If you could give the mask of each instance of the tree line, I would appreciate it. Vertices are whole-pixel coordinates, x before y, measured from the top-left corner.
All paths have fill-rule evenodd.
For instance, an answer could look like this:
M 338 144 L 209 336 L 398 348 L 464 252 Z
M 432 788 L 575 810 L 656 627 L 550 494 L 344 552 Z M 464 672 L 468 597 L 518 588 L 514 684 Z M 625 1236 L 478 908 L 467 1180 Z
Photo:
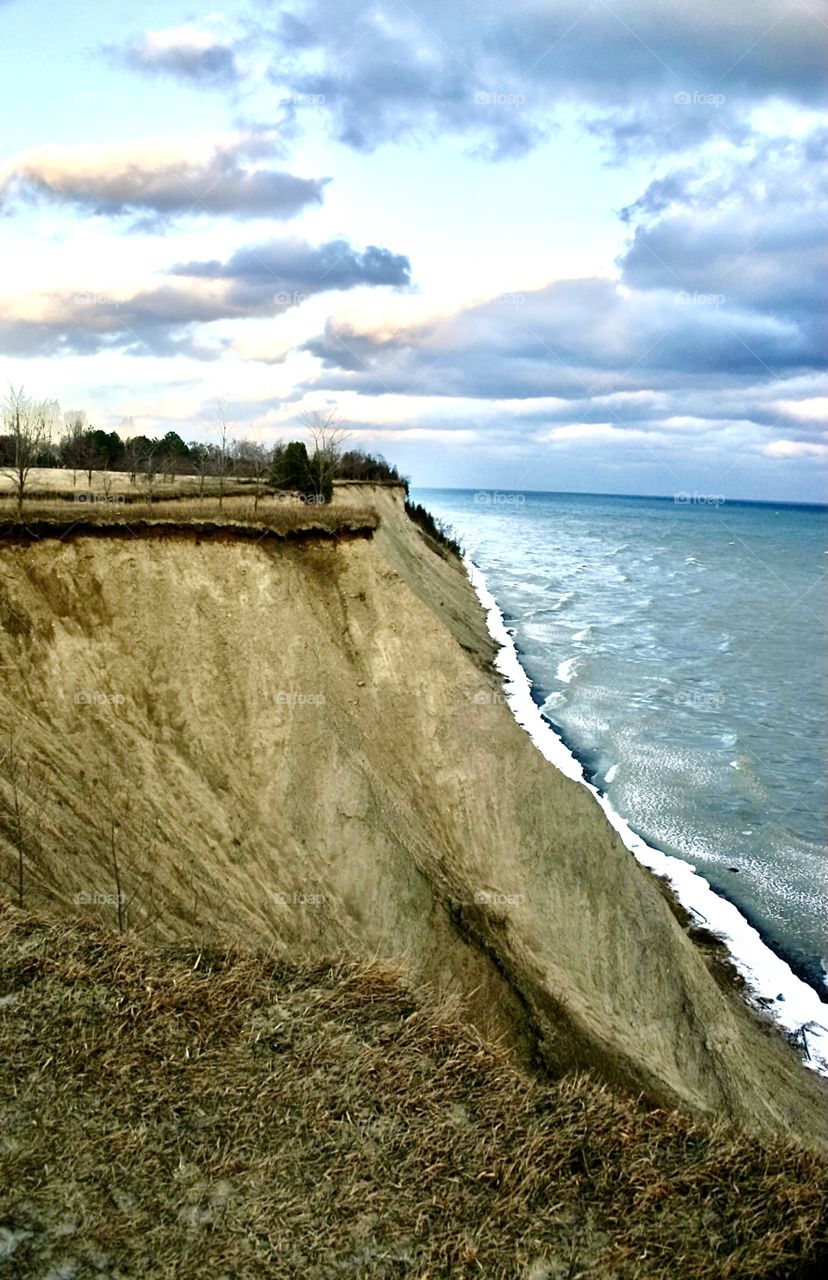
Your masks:
M 380 456 L 355 447 L 345 448 L 348 435 L 335 410 L 304 414 L 302 420 L 309 442 L 298 440 L 267 445 L 255 440 L 232 438 L 221 403 L 213 442 L 186 441 L 174 430 L 156 438 L 133 432 L 130 419 L 121 425 L 124 434 L 93 427 L 82 409 L 62 413 L 56 401 L 38 401 L 12 388 L 4 401 L 0 437 L 0 473 L 11 477 L 20 510 L 31 469 L 47 467 L 72 470 L 75 485 L 78 473 L 85 474 L 91 488 L 93 472 L 128 474 L 132 484 L 140 483 L 152 500 L 154 481 L 163 475 L 170 481 L 179 476 L 197 476 L 199 496 L 203 496 L 209 478 L 222 499 L 227 481 L 232 477 L 254 480 L 256 504 L 263 486 L 296 491 L 304 498 L 326 502 L 331 500 L 334 479 L 407 482 L 395 467 Z

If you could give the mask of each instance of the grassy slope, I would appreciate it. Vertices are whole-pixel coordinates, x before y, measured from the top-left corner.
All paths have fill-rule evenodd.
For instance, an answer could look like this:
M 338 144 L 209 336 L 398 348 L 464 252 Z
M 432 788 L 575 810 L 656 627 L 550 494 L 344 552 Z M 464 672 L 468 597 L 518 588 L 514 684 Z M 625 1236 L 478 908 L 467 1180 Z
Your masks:
M 0 907 L 0 1273 L 20 1277 L 277 1278 L 383 1280 L 430 1277 L 547 1280 L 582 1277 L 784 1280 L 814 1275 L 828 1245 L 823 1209 L 828 1186 L 825 1163 L 785 1143 L 749 1144 L 737 1133 L 643 1107 L 581 1075 L 543 1086 L 519 1074 L 503 1053 L 487 1047 L 428 1005 L 418 1005 L 391 970 L 379 966 L 295 967 L 258 954 L 189 948 L 146 949 L 132 937 Z

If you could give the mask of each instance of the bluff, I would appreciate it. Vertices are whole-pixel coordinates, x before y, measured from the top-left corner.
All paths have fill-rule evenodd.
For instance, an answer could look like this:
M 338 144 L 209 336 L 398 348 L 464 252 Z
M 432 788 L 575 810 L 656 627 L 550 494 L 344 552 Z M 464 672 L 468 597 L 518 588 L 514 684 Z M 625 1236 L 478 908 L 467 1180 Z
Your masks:
M 443 998 L 484 1036 L 509 1045 L 518 1060 L 555 1076 L 580 1067 L 664 1105 L 731 1117 L 757 1132 L 791 1135 L 811 1145 L 828 1147 L 824 1083 L 803 1068 L 789 1045 L 750 1012 L 714 954 L 697 946 L 665 888 L 628 853 L 589 792 L 546 763 L 504 704 L 482 610 L 462 568 L 405 515 L 402 488 L 340 485 L 335 500 L 343 508 L 373 505 L 379 526 L 344 538 L 266 539 L 171 536 L 43 536 L 0 544 L 1 869 L 5 896 L 133 930 L 146 938 L 260 946 L 300 964 L 328 956 L 403 960 L 411 982 Z

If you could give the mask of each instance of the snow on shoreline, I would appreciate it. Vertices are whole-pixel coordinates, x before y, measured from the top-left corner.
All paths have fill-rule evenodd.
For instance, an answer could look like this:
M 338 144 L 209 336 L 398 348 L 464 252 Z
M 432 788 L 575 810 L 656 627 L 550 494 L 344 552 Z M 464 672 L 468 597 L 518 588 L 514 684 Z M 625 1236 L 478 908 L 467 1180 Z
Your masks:
M 788 1032 L 804 1033 L 807 1050 L 803 1063 L 820 1074 L 828 1076 L 828 1009 L 809 985 L 797 977 L 785 962 L 772 951 L 734 905 L 714 892 L 710 885 L 688 863 L 649 846 L 613 808 L 606 796 L 587 781 L 580 763 L 542 715 L 531 695 L 531 683 L 519 660 L 513 637 L 479 567 L 466 555 L 464 562 L 470 581 L 487 615 L 488 632 L 500 647 L 494 664 L 503 677 L 507 702 L 514 715 L 543 756 L 567 777 L 581 783 L 594 795 L 611 825 L 637 860 L 660 877 L 666 878 L 681 904 L 700 918 L 706 927 L 726 944 L 733 963 L 746 982 L 748 998 Z

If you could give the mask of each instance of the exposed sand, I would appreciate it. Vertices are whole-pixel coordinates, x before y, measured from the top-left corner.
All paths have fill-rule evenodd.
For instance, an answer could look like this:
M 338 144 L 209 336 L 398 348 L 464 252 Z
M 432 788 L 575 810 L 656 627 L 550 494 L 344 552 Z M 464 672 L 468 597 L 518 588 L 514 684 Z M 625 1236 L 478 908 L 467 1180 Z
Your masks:
M 402 490 L 370 491 L 383 524 L 372 539 L 303 545 L 91 539 L 0 549 L 0 718 L 15 729 L 26 863 L 25 904 L 58 903 L 113 924 L 117 913 L 110 901 L 73 904 L 73 896 L 113 894 L 112 831 L 130 925 L 161 936 L 213 937 L 265 943 L 300 960 L 338 952 L 406 958 L 412 976 L 457 999 L 460 1012 L 488 1036 L 502 1036 L 555 1071 L 583 1064 L 667 1103 L 725 1112 L 761 1130 L 790 1132 L 812 1144 L 827 1145 L 824 1084 L 803 1070 L 789 1046 L 753 1018 L 737 994 L 716 981 L 653 877 L 633 861 L 590 793 L 549 766 L 514 720 L 488 665 L 494 653 L 482 612 L 460 565 L 437 554 L 402 512 Z M 14 832 L 7 815 L 0 864 L 11 896 L 15 878 Z M 339 486 L 336 503 L 365 506 L 366 486 Z M 9 755 L 0 768 L 5 804 L 11 804 Z

